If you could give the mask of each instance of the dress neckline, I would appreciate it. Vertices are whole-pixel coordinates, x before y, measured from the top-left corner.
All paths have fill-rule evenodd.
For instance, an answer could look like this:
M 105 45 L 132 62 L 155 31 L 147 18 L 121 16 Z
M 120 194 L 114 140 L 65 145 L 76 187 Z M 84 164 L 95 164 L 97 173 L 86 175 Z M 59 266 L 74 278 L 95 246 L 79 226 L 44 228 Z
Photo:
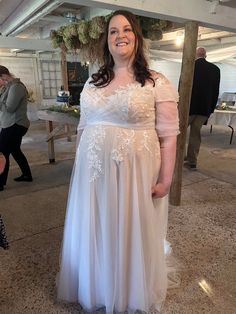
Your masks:
M 118 93 L 123 92 L 128 90 L 132 87 L 138 88 L 136 87 L 141 86 L 140 83 L 136 82 L 132 82 L 130 83 L 129 83 L 125 85 L 121 85 L 117 87 L 109 93 L 106 93 L 106 92 L 105 88 L 98 88 L 99 91 L 100 89 L 101 95 L 105 98 L 109 98 L 117 95 Z

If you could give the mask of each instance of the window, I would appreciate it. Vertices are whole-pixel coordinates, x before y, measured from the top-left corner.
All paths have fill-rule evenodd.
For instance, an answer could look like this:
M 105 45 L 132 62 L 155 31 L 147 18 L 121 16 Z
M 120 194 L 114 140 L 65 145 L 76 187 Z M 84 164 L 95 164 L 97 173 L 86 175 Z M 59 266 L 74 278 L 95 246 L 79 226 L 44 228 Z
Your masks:
M 47 60 L 41 60 L 41 66 L 42 80 L 43 94 L 43 98 L 47 99 L 52 98 L 56 98 L 58 91 L 60 88 L 62 84 L 61 79 L 61 70 L 60 63 L 59 61 Z

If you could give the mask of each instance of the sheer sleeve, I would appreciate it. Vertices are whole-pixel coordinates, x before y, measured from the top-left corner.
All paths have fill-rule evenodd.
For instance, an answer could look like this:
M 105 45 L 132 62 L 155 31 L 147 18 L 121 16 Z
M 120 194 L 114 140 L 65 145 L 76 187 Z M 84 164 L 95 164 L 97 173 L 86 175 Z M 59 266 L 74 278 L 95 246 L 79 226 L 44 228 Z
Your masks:
M 82 130 L 85 128 L 86 124 L 86 117 L 82 106 L 81 105 L 80 112 L 80 118 L 79 123 L 77 129 L 77 131 Z
M 80 118 L 79 123 L 77 129 L 77 131 L 82 130 L 85 128 L 86 124 L 86 117 L 84 109 L 84 102 L 83 100 L 86 93 L 86 91 L 89 87 L 89 82 L 91 79 L 91 77 L 89 77 L 89 78 L 85 83 L 85 84 L 81 93 L 80 102 Z
M 161 74 L 157 74 L 157 76 L 155 79 L 155 85 L 154 89 L 156 116 L 156 129 L 159 137 L 174 136 L 179 134 L 179 119 L 177 106 L 177 102 L 179 97 L 177 92 L 171 83 Z

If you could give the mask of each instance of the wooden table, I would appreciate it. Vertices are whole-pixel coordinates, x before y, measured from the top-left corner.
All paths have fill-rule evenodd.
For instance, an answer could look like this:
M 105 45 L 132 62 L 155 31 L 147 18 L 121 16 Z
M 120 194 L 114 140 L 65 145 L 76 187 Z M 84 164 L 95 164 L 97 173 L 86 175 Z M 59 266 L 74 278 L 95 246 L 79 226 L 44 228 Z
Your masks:
M 67 113 L 63 113 L 54 111 L 46 110 L 39 110 L 37 113 L 39 119 L 44 120 L 46 121 L 47 137 L 46 141 L 48 142 L 48 151 L 49 163 L 51 163 L 55 162 L 55 157 L 54 142 L 56 139 L 68 137 L 67 138 L 68 141 L 71 141 L 71 136 L 75 133 L 70 130 L 70 125 L 75 125 L 77 126 L 79 122 L 79 116 L 78 118 L 71 115 Z M 57 125 L 55 128 L 54 123 L 54 121 Z
M 236 110 L 215 110 L 213 114 L 209 117 L 207 125 L 211 125 L 211 132 L 212 130 L 212 126 L 215 125 L 221 125 L 229 127 L 231 130 L 230 145 L 232 142 L 234 133 L 234 129 L 236 126 Z

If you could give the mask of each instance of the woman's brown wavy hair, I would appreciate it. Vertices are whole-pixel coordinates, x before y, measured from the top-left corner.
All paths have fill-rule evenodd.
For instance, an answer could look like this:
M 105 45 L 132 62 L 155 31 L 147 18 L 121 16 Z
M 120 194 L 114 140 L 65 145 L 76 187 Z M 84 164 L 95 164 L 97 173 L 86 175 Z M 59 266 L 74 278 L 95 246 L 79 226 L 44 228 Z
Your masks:
M 98 87 L 104 87 L 108 85 L 112 81 L 114 77 L 114 73 L 113 69 L 114 65 L 114 61 L 112 56 L 109 50 L 107 41 L 110 21 L 114 16 L 121 15 L 127 19 L 131 26 L 135 36 L 135 45 L 134 49 L 135 51 L 135 55 L 132 66 L 134 71 L 135 80 L 141 84 L 141 86 L 144 86 L 146 81 L 148 80 L 153 82 L 153 86 L 155 83 L 152 77 L 151 73 L 148 68 L 148 64 L 144 52 L 144 41 L 141 29 L 139 24 L 134 14 L 128 11 L 122 10 L 117 10 L 110 16 L 107 22 L 106 29 L 104 34 L 103 53 L 103 64 L 100 68 L 97 73 L 92 74 L 92 80 L 88 83 L 91 83 Z

